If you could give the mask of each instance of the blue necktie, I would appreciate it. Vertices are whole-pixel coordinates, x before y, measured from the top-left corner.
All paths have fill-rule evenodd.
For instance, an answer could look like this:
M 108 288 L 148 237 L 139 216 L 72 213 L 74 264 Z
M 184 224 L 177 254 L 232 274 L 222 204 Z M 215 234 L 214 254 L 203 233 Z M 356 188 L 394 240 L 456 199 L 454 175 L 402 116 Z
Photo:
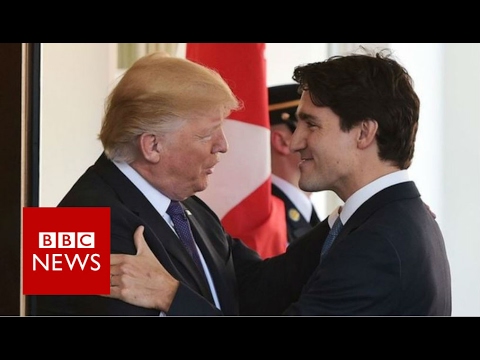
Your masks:
M 181 204 L 177 201 L 172 200 L 167 210 L 167 212 L 173 221 L 175 230 L 181 242 L 191 256 L 201 272 L 205 275 L 204 272 L 199 255 L 187 217 L 183 208 Z
M 320 262 L 328 252 L 333 242 L 340 232 L 343 226 L 343 225 L 340 219 L 340 216 L 338 216 L 331 229 L 325 241 L 321 251 L 321 257 Z

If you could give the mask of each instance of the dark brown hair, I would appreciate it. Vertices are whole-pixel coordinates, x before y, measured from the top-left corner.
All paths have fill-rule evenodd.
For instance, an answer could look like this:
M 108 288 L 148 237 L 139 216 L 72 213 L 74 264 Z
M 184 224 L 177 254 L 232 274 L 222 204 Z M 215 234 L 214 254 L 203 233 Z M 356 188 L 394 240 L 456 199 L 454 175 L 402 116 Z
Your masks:
M 334 113 L 340 117 L 342 130 L 347 131 L 363 120 L 370 119 L 377 121 L 378 127 L 376 138 L 379 150 L 379 157 L 383 160 L 392 161 L 402 169 L 407 169 L 411 164 L 414 152 L 415 139 L 418 125 L 420 101 L 413 87 L 413 81 L 405 68 L 393 59 L 391 51 L 387 49 L 369 53 L 363 48 L 365 54 L 354 53 L 343 56 L 333 56 L 322 62 L 317 62 L 298 66 L 294 69 L 293 80 L 299 83 L 301 88 L 309 91 L 313 103 L 320 107 L 329 107 Z

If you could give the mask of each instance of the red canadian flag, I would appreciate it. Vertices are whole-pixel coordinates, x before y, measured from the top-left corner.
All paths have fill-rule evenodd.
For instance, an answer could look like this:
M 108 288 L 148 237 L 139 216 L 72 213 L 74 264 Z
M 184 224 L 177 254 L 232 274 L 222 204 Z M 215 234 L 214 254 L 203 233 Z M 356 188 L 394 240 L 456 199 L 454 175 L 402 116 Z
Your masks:
M 287 236 L 284 203 L 271 195 L 270 133 L 268 111 L 268 96 L 266 77 L 265 43 L 186 43 L 186 57 L 191 60 L 217 70 L 230 86 L 234 93 L 243 103 L 243 108 L 231 114 L 225 123 L 224 129 L 229 145 L 229 149 L 215 169 L 215 173 L 211 176 L 209 187 L 198 194 L 219 216 L 225 229 L 234 237 L 238 238 L 259 253 L 261 257 L 266 258 L 285 252 L 287 244 Z

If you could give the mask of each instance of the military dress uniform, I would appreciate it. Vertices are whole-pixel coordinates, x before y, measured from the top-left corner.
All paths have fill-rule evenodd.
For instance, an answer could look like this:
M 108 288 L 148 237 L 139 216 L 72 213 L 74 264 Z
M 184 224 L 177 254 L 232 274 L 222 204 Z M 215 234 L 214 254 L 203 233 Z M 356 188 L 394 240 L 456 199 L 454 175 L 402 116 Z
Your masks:
M 288 196 L 276 185 L 272 183 L 272 194 L 280 199 L 284 202 L 285 206 L 285 211 L 287 227 L 288 243 L 289 244 L 306 233 L 314 226 L 320 222 L 317 214 L 312 204 L 312 214 L 310 219 L 305 218 L 300 211 Z

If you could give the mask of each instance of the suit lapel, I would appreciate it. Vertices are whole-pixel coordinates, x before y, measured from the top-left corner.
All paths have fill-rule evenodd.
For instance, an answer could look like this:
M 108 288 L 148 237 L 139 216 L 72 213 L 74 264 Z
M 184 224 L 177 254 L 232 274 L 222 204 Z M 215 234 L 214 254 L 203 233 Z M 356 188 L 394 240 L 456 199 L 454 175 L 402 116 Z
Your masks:
M 193 260 L 184 247 L 180 244 L 177 236 L 163 218 L 134 184 L 108 159 L 102 154 L 95 164 L 95 171 L 111 186 L 128 209 L 141 219 L 138 220 L 145 225 L 145 238 L 150 248 L 155 255 L 161 262 L 164 267 L 176 278 L 192 285 L 191 282 L 193 280 L 196 288 L 200 289 L 202 294 L 213 301 L 208 285 L 206 281 L 198 270 Z M 170 257 L 177 259 L 174 263 Z
M 226 294 L 224 290 L 229 288 L 226 282 L 226 274 L 221 270 L 225 268 L 223 261 L 219 256 L 215 256 L 216 251 L 211 241 L 209 240 L 207 235 L 198 222 L 193 214 L 189 211 L 187 211 L 188 219 L 189 219 L 194 237 L 201 251 L 210 271 L 217 293 L 221 305 L 223 310 L 230 303 L 227 299 L 231 299 L 231 294 Z M 233 304 L 229 305 L 233 307 Z
M 412 198 L 417 198 L 421 196 L 416 186 L 413 181 L 409 181 L 391 186 L 384 189 L 374 195 L 358 208 L 343 227 L 343 229 L 335 240 L 330 251 L 334 248 L 336 244 L 340 243 L 348 234 L 356 229 L 366 221 L 370 216 L 383 207 L 388 204 L 395 201 Z

